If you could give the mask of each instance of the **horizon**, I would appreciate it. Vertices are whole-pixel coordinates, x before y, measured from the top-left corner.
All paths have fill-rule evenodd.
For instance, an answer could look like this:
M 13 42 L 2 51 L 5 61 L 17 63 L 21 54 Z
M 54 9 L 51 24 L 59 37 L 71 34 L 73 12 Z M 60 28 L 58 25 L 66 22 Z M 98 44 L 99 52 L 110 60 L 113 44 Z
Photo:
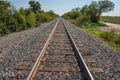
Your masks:
M 79 0 L 74 1 L 72 0 L 68 0 L 70 1 L 66 0 L 67 1 L 64 0 L 57 1 L 55 0 L 47 1 L 49 0 L 34 0 L 37 1 L 41 4 L 41 9 L 45 11 L 53 10 L 56 14 L 61 15 L 59 16 L 63 15 L 63 14 L 68 12 L 75 8 L 80 7 L 80 8 L 87 4 L 88 5 L 93 1 L 100 1 L 98 0 L 83 0 L 85 1 Z M 108 13 L 103 13 L 102 16 L 120 16 L 120 12 L 119 8 L 120 6 L 118 0 L 109 0 L 115 4 L 115 6 L 114 11 L 106 12 Z M 21 7 L 26 8 L 30 7 L 29 6 L 28 2 L 31 0 L 19 0 L 21 1 L 13 0 L 8 0 L 6 1 L 10 1 L 13 6 L 15 6 L 17 10 L 21 8 Z

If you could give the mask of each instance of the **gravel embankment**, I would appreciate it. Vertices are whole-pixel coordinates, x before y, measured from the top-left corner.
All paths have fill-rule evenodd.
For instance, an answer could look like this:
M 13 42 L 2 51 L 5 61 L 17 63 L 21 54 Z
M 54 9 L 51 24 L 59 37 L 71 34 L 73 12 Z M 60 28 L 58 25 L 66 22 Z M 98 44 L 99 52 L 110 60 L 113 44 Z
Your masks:
M 23 59 L 29 56 L 29 57 L 33 55 L 36 55 L 34 54 L 30 54 L 31 52 L 35 50 L 38 41 L 42 40 L 46 35 L 46 34 L 48 31 L 48 30 L 52 29 L 53 25 L 55 25 L 56 20 L 55 20 L 48 23 L 44 24 L 39 27 L 30 29 L 25 31 L 13 33 L 2 37 L 0 39 L 0 80 L 8 80 L 10 78 L 19 78 L 24 77 L 26 73 L 22 74 L 22 73 L 16 70 L 16 66 L 20 65 L 18 64 L 23 64 Z M 49 26 L 50 25 L 52 26 Z
M 85 51 L 86 54 L 90 56 L 88 57 L 94 58 L 92 59 L 96 59 L 96 62 L 91 64 L 86 64 L 91 67 L 91 66 L 94 67 L 100 67 L 105 71 L 102 73 L 92 73 L 94 77 L 95 80 L 120 80 L 120 53 L 117 52 L 113 50 L 107 45 L 102 40 L 98 39 L 90 34 L 81 30 L 79 30 L 79 28 L 72 24 L 66 21 L 66 23 L 70 31 L 78 38 L 79 42 L 80 42 L 84 45 Z

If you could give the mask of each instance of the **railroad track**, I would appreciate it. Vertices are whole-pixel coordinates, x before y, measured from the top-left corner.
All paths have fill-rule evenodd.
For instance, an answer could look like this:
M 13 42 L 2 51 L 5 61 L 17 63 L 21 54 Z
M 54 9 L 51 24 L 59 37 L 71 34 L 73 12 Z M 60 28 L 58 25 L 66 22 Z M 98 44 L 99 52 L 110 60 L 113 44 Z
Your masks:
M 75 74 L 81 74 L 76 76 L 78 79 L 89 79 L 93 80 L 93 78 L 90 73 L 87 67 L 86 66 L 85 62 L 83 62 L 83 60 L 81 56 L 80 55 L 81 60 L 80 58 L 79 60 L 75 58 L 75 54 L 76 50 L 78 55 L 79 53 L 79 51 L 78 51 L 76 46 L 70 34 L 62 21 L 57 21 L 57 22 L 50 35 L 44 47 L 35 63 L 27 79 L 28 80 L 32 80 L 33 78 L 37 80 L 42 79 L 47 79 L 56 78 L 55 75 L 51 75 L 51 77 L 46 77 L 44 76 L 45 72 L 49 72 L 48 75 L 51 71 L 51 73 L 58 72 L 67 72 L 67 73 L 69 72 L 71 73 L 67 75 L 70 77 L 75 76 Z M 87 76 L 82 75 L 85 73 L 80 69 L 84 69 L 81 67 L 77 65 L 80 65 L 80 63 L 76 63 L 80 61 L 82 61 L 83 64 L 82 65 L 86 71 L 85 71 Z M 60 76 L 64 76 L 65 74 L 65 73 L 61 73 L 62 75 Z M 43 74 L 44 77 L 40 76 Z M 58 74 L 59 76 L 59 73 Z
M 88 68 L 80 52 L 79 53 L 79 48 L 77 48 L 76 42 L 75 40 L 70 33 L 65 24 L 63 19 L 58 19 L 54 27 L 49 35 L 48 39 L 45 42 L 44 40 L 42 41 L 46 43 L 45 44 L 40 52 L 38 51 L 37 51 L 39 54 L 37 58 L 32 57 L 32 58 L 25 59 L 25 61 L 32 61 L 32 67 L 31 65 L 23 66 L 18 66 L 17 69 L 20 70 L 28 70 L 29 72 L 29 76 L 28 74 L 27 80 L 60 80 L 66 79 L 73 80 L 94 80 L 92 75 L 91 74 L 91 70 L 88 70 L 91 68 Z M 102 71 L 101 69 L 96 72 L 100 72 Z M 93 72 L 97 69 L 96 67 L 95 70 L 93 68 Z M 95 61 L 93 60 L 89 60 L 93 62 Z

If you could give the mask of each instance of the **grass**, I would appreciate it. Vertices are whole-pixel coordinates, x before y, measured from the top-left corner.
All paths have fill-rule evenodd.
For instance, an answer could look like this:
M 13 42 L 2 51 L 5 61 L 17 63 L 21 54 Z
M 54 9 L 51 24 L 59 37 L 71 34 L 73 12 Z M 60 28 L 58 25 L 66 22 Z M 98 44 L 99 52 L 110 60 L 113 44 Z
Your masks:
M 113 49 L 119 51 L 120 53 L 120 45 L 118 44 L 113 43 L 115 42 L 107 42 Z
M 98 31 L 98 27 L 104 27 L 105 25 L 101 23 L 97 23 L 97 24 L 94 23 L 90 24 L 92 23 L 87 23 L 87 24 L 79 28 L 81 28 L 81 29 L 90 33 L 102 39 L 103 40 L 110 46 L 115 50 L 120 52 L 120 35 L 114 34 L 116 33 L 112 30 L 109 32 L 103 32 L 99 30 Z
M 102 33 L 101 32 L 97 30 L 98 29 L 91 27 L 93 28 L 89 27 L 82 27 L 82 29 L 95 35 L 98 36 Z
M 118 24 L 120 24 L 120 17 L 118 16 L 102 16 L 101 15 L 100 20 L 104 22 L 108 22 Z

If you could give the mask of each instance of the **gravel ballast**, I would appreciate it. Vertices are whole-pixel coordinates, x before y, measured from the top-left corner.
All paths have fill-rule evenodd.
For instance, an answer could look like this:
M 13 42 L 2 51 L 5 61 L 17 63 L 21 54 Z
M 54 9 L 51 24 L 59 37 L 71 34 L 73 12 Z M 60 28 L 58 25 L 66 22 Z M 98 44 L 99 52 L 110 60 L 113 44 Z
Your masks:
M 110 47 L 103 41 L 88 33 L 81 30 L 76 26 L 67 21 L 65 21 L 66 24 L 71 33 L 75 35 L 78 39 L 78 41 L 84 45 L 85 52 L 88 56 L 89 54 L 89 57 L 96 59 L 96 63 L 92 64 L 86 64 L 89 66 L 93 66 L 91 67 L 97 66 L 97 67 L 99 66 L 100 67 L 105 71 L 101 73 L 92 73 L 93 76 L 95 80 L 120 80 L 120 53 L 119 53 L 115 51 L 111 49 L 113 48 Z
M 24 71 L 25 72 L 19 71 L 17 71 L 16 68 L 18 65 L 25 64 L 29 64 L 31 63 L 27 63 L 23 61 L 23 59 L 29 57 L 27 58 L 34 56 L 35 58 L 38 54 L 38 52 L 34 52 L 37 48 L 36 46 L 39 45 L 42 49 L 42 46 L 44 45 L 42 41 L 42 43 L 37 43 L 44 38 L 47 39 L 48 35 L 46 35 L 52 31 L 48 31 L 51 30 L 54 26 L 56 22 L 56 20 L 50 22 L 49 22 L 50 23 L 42 24 L 40 27 L 34 28 L 20 32 L 13 33 L 2 37 L 0 39 L 0 80 L 7 80 L 13 78 L 17 78 L 17 79 L 26 77 L 28 74 L 28 72 Z M 40 51 L 41 49 L 38 46 L 38 48 Z M 34 54 L 30 54 L 33 52 Z M 41 44 L 42 44 L 41 46 L 40 44 Z

